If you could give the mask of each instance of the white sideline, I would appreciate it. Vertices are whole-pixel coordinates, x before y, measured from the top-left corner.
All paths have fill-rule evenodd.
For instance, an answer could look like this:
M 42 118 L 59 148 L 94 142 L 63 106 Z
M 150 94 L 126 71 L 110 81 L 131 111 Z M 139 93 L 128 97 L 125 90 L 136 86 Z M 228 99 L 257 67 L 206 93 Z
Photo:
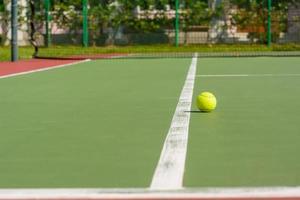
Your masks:
M 6 75 L 0 76 L 0 80 L 1 79 L 12 77 L 23 75 L 39 72 L 50 70 L 54 69 L 61 68 L 73 65 L 77 65 L 78 64 L 88 62 L 92 60 L 90 59 L 87 59 L 79 61 L 66 64 L 59 65 L 55 66 L 49 67 L 38 69 L 22 72 Z
M 161 155 L 151 182 L 150 189 L 181 189 L 182 185 L 184 172 L 188 138 L 188 133 L 190 116 L 190 112 L 192 101 L 193 92 L 195 76 L 196 72 L 197 60 L 197 54 L 195 54 L 193 58 L 188 72 L 187 77 L 178 102 L 167 136 L 165 140 Z
M 142 188 L 138 189 L 137 188 L 117 189 L 94 189 L 90 188 L 84 189 L 0 189 L 0 200 L 37 200 L 50 199 L 57 200 L 80 199 L 84 200 L 87 199 L 91 200 L 92 199 L 102 200 L 107 199 L 157 199 L 209 199 L 224 198 L 251 198 L 255 199 L 264 198 L 272 200 L 272 198 L 287 198 L 300 199 L 300 186 L 296 187 L 282 187 L 242 188 L 212 188 L 171 190 L 160 191 Z
M 196 77 L 202 77 L 206 78 L 213 77 L 296 77 L 300 76 L 300 74 L 208 74 L 206 75 L 196 75 Z

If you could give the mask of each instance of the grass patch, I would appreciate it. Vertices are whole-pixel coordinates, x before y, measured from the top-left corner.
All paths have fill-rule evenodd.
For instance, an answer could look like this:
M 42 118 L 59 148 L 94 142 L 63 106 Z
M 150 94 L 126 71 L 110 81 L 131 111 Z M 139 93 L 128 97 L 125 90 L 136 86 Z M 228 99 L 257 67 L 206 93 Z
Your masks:
M 28 46 L 29 47 L 20 47 L 19 50 L 19 59 L 25 60 L 23 59 L 28 59 L 32 58 L 33 52 L 34 54 L 34 50 L 33 48 Z M 9 61 L 10 59 L 11 54 L 11 50 L 9 46 L 1 47 L 0 45 L 0 61 Z

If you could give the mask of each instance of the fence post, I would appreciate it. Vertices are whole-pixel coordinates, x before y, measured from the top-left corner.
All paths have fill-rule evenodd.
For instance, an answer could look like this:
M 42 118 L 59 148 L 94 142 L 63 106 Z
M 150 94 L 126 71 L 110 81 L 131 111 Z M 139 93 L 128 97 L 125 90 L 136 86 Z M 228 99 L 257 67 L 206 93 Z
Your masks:
M 267 43 L 268 47 L 271 47 L 272 41 L 272 12 L 271 14 L 272 10 L 272 0 L 268 0 L 268 21 L 267 36 Z
M 17 0 L 12 0 L 11 3 L 11 60 L 12 62 L 16 62 L 18 59 L 18 7 Z
M 175 46 L 178 47 L 179 45 L 179 0 L 176 0 L 175 3 Z
M 46 30 L 45 31 L 45 46 L 48 47 L 51 45 L 51 41 L 50 26 L 50 0 L 44 0 L 45 8 L 45 24 L 46 22 L 45 26 Z
M 88 31 L 88 4 L 87 0 L 82 0 L 82 4 L 83 10 L 82 9 L 83 17 L 83 36 L 82 34 L 83 38 L 83 45 L 84 47 L 88 47 L 89 40 L 88 35 L 89 34 Z

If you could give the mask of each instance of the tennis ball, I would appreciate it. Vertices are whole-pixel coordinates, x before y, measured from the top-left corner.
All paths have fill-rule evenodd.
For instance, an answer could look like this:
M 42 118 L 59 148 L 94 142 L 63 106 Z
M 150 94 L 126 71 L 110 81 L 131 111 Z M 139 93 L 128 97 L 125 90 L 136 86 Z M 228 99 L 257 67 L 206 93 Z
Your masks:
M 216 98 L 212 93 L 208 92 L 204 92 L 199 95 L 198 94 L 197 101 L 197 106 L 200 111 L 205 112 L 210 112 L 214 110 L 216 108 L 217 102 Z

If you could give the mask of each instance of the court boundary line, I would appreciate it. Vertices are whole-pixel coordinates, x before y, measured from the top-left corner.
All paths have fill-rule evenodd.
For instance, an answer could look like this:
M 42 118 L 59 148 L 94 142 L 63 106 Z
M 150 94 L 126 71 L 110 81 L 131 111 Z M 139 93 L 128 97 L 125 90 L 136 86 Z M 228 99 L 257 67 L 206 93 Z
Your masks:
M 13 77 L 24 75 L 40 72 L 46 71 L 54 69 L 62 68 L 70 66 L 79 64 L 87 62 L 89 62 L 92 60 L 90 59 L 86 59 L 84 60 L 78 61 L 66 64 L 64 64 L 48 67 L 32 70 L 22 72 L 14 73 L 6 75 L 0 76 L 0 79 L 3 79 Z
M 300 186 L 295 187 L 263 187 L 259 188 L 251 187 L 229 188 L 195 188 L 176 190 L 153 190 L 149 188 L 137 188 L 117 189 L 119 188 L 111 189 L 100 189 L 93 188 L 79 189 L 0 189 L 0 200 L 37 200 L 35 199 L 44 200 L 52 199 L 53 200 L 94 199 L 100 200 L 109 199 L 160 199 L 200 199 L 242 199 L 261 199 L 261 198 L 270 200 L 277 199 L 300 199 Z
M 171 124 L 162 149 L 159 160 L 154 173 L 150 187 L 152 189 L 178 189 L 182 188 L 185 165 L 186 156 L 187 150 L 188 136 L 190 116 L 190 112 L 185 111 L 190 111 L 192 103 L 193 92 L 198 58 L 197 53 L 195 53 L 192 59 L 187 75 L 183 88 L 180 95 L 176 109 L 173 116 Z
M 204 75 L 196 75 L 196 77 L 207 78 L 230 77 L 299 77 L 300 75 L 300 74 L 208 74 Z

